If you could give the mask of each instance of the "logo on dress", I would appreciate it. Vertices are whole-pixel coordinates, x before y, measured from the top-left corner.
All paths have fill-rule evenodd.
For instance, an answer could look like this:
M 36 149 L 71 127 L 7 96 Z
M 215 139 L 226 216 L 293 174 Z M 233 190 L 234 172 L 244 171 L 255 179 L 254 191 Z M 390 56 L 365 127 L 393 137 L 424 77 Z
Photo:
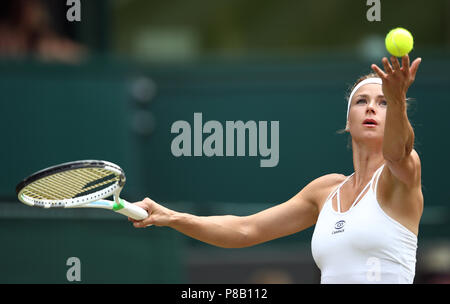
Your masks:
M 334 226 L 334 230 L 335 229 L 332 233 L 333 234 L 344 232 L 344 228 L 345 222 L 344 220 L 339 220 L 341 221 L 336 222 Z

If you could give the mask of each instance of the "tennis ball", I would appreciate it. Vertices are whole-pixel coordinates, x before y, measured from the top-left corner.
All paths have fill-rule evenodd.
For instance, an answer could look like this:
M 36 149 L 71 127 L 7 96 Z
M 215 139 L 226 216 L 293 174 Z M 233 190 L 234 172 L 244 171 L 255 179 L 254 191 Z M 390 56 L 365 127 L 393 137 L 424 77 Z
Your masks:
M 409 31 L 403 28 L 395 28 L 390 31 L 387 35 L 385 40 L 386 48 L 391 55 L 398 57 L 402 57 L 409 53 L 413 48 L 413 37 Z

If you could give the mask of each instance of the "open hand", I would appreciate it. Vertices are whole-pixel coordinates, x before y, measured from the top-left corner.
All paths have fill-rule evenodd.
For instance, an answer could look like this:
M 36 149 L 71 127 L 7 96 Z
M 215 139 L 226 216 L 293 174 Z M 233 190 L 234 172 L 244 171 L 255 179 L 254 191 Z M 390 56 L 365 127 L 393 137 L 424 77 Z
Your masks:
M 410 60 L 408 55 L 402 56 L 402 66 L 401 68 L 397 57 L 391 55 L 391 65 L 385 56 L 382 60 L 384 71 L 374 64 L 371 67 L 376 74 L 382 79 L 383 85 L 382 84 L 383 93 L 387 101 L 405 101 L 407 91 L 411 84 L 414 82 L 417 71 L 422 59 L 418 58 L 410 65 Z

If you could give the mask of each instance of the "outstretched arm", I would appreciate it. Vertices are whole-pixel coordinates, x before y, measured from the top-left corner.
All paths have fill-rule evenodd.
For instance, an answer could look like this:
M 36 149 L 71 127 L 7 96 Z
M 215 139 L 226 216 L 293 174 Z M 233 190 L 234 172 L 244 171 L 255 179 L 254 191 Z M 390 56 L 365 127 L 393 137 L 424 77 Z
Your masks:
M 141 221 L 131 220 L 136 228 L 142 228 L 151 225 L 170 227 L 186 235 L 201 241 L 215 246 L 227 248 L 238 248 L 251 246 L 295 233 L 310 227 L 316 222 L 318 214 L 317 199 L 316 199 L 319 189 L 323 189 L 324 183 L 330 183 L 330 178 L 326 176 L 317 179 L 309 184 L 290 200 L 252 215 L 246 216 L 225 215 L 221 216 L 198 216 L 186 213 L 180 213 L 169 209 L 147 198 L 135 204 L 149 211 L 149 217 Z

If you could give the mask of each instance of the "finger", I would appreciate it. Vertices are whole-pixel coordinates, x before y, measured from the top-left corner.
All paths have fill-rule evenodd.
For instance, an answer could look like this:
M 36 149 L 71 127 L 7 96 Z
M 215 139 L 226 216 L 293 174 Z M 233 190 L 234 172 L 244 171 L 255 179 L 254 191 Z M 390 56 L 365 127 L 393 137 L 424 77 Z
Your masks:
M 151 224 L 147 222 L 149 221 L 144 220 L 140 221 L 137 221 L 133 222 L 133 226 L 136 228 L 144 228 L 151 225 Z
M 144 228 L 145 226 L 140 222 L 134 222 L 133 225 L 135 228 Z
M 133 223 L 137 222 L 138 221 L 130 217 L 128 217 L 128 221 L 129 221 Z
M 387 76 L 376 64 L 372 64 L 371 67 L 374 72 L 381 78 L 383 79 L 384 78 Z
M 409 73 L 410 69 L 410 59 L 408 55 L 406 55 L 402 57 L 402 66 L 403 70 L 405 73 Z
M 153 225 L 154 223 L 154 216 L 148 215 L 150 216 L 142 220 L 133 220 L 133 225 L 137 228 L 142 228 Z
M 417 72 L 419 66 L 422 60 L 421 58 L 418 58 L 412 63 L 410 71 L 413 78 L 415 78 L 415 76 Z
M 147 211 L 148 213 L 150 208 L 149 204 L 148 204 L 144 201 L 138 201 L 140 202 L 132 203 L 135 205 Z
M 392 64 L 394 70 L 400 70 L 401 68 L 398 60 L 397 57 L 393 56 L 391 56 L 391 60 Z
M 382 60 L 383 65 L 386 73 L 388 74 L 392 74 L 393 72 L 391 65 L 390 65 L 388 60 L 385 56 Z

